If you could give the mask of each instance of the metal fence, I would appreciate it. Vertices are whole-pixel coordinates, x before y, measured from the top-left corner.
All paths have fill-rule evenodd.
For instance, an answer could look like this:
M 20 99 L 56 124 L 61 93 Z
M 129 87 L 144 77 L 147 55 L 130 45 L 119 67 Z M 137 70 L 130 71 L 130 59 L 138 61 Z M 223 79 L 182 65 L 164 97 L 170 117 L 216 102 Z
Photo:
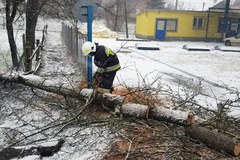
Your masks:
M 13 23 L 13 28 L 17 30 L 24 30 L 25 28 L 25 21 L 21 16 L 16 19 L 18 20 L 14 20 Z M 1 15 L 0 13 L 0 29 L 6 29 L 6 16 L 5 15 Z M 41 31 L 41 28 L 40 29 Z
M 87 58 L 84 56 L 83 55 L 81 49 L 83 43 L 87 40 L 87 36 L 79 32 L 77 27 L 73 26 L 69 26 L 63 23 L 62 24 L 62 31 L 61 35 L 65 44 L 73 59 L 75 63 L 77 63 L 79 67 L 80 72 L 82 73 L 84 77 L 87 77 L 87 68 L 86 70 L 87 62 Z
M 5 29 L 6 27 L 6 17 L 4 16 L 0 16 L 0 25 L 1 27 L 0 28 Z

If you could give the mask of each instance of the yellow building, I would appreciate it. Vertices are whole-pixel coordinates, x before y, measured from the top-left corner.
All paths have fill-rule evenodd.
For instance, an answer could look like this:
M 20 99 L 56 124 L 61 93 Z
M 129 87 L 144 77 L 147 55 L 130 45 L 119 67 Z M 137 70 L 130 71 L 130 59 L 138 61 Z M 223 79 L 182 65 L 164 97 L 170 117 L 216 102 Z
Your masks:
M 136 31 L 135 33 L 137 38 L 141 38 L 153 40 L 189 40 L 193 41 L 204 40 L 212 41 L 217 40 L 217 41 L 222 40 L 223 35 L 221 32 L 221 25 L 222 21 L 223 13 L 219 13 L 215 12 L 216 13 L 205 11 L 181 11 L 159 10 L 150 10 L 139 13 L 136 18 Z

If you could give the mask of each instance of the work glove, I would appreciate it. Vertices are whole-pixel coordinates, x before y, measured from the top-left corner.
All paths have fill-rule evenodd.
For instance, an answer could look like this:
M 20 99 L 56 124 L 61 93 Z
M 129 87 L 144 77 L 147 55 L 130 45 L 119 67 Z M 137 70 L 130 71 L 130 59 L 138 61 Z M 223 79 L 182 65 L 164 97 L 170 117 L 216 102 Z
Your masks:
M 99 86 L 101 82 L 102 78 L 101 73 L 97 72 L 95 72 L 95 74 L 93 76 L 93 80 L 94 86 Z
M 94 81 L 99 73 L 95 72 L 93 76 L 93 79 Z

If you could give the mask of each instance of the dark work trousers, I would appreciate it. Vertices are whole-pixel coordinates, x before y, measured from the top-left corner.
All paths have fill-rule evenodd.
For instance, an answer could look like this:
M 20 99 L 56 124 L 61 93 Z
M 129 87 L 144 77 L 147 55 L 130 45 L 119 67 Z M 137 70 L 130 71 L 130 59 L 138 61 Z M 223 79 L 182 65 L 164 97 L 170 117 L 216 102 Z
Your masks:
M 112 88 L 113 82 L 117 71 L 111 71 L 113 72 L 108 72 L 102 73 L 102 78 L 100 83 L 100 87 L 104 89 L 109 89 L 111 92 Z

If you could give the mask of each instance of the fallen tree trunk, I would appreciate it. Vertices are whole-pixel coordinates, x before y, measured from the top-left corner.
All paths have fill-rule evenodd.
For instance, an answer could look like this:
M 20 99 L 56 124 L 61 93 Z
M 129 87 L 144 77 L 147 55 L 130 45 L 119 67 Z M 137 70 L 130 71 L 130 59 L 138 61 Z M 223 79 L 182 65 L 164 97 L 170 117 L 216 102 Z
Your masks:
M 237 156 L 240 154 L 240 142 L 238 142 L 234 139 L 223 134 L 219 132 L 214 131 L 209 129 L 208 128 L 195 125 L 192 125 L 185 128 L 185 134 L 190 137 L 199 141 L 207 145 L 220 151 L 223 151 L 227 153 L 232 155 Z
M 39 76 L 33 75 L 23 75 L 18 73 L 16 74 L 11 73 L 11 74 L 0 75 L 0 80 L 7 82 L 14 82 L 18 83 L 35 88 L 41 89 L 50 92 L 64 96 L 75 98 L 84 101 L 88 99 L 93 98 L 93 102 L 98 105 L 103 105 L 108 108 L 115 108 L 120 106 L 122 114 L 131 116 L 135 116 L 143 118 L 151 118 L 166 121 L 184 126 L 188 118 L 190 112 L 173 110 L 162 107 L 150 107 L 146 105 L 136 104 L 133 103 L 123 104 L 124 100 L 123 96 L 111 94 L 103 94 L 93 93 L 93 89 L 89 89 L 83 88 L 78 90 L 67 84 L 57 84 L 51 80 Z
M 65 141 L 61 139 L 55 142 L 57 143 L 54 144 L 46 145 L 31 146 L 13 147 L 6 148 L 1 151 L 0 152 L 0 160 L 9 160 L 15 158 L 21 158 L 32 155 L 38 155 L 41 157 L 48 157 L 53 156 L 53 154 L 57 153 L 61 148 L 64 142 Z
M 128 103 L 129 104 L 126 104 L 122 105 L 121 109 L 121 113 L 124 115 L 129 116 L 133 116 L 137 117 L 144 118 L 148 119 L 149 118 L 167 122 L 172 123 L 183 126 L 187 126 L 192 124 L 195 123 L 196 120 L 200 121 L 200 119 L 194 115 L 191 111 L 184 111 L 174 110 L 162 107 L 163 106 L 150 107 L 145 105 Z
M 201 127 L 197 127 L 193 125 L 196 120 L 201 122 L 203 121 L 189 111 L 181 111 L 169 109 L 165 108 L 161 106 L 157 107 L 150 107 L 146 105 L 136 104 L 133 103 L 123 104 L 124 100 L 124 97 L 118 95 L 108 94 L 94 94 L 93 89 L 82 89 L 78 91 L 71 87 L 65 84 L 57 85 L 53 81 L 45 79 L 41 77 L 32 75 L 19 75 L 11 76 L 13 75 L 3 76 L 0 75 L 0 80 L 2 81 L 17 82 L 28 86 L 33 87 L 65 96 L 79 99 L 85 101 L 90 98 L 94 98 L 93 102 L 98 105 L 104 105 L 105 107 L 112 108 L 120 107 L 121 113 L 125 116 L 133 116 L 141 118 L 150 118 L 172 123 L 179 125 L 184 126 L 186 130 L 186 135 L 200 141 L 221 151 L 222 150 L 232 155 L 239 155 L 240 145 L 239 143 L 235 143 L 232 139 L 223 135 L 219 133 L 214 133 L 205 128 Z
M 106 107 L 110 108 L 114 108 L 117 106 L 122 104 L 124 99 L 123 97 L 117 95 L 105 94 L 98 94 L 93 92 L 93 89 L 85 89 L 87 88 L 79 89 L 72 88 L 74 87 L 70 85 L 65 83 L 59 84 L 53 81 L 39 76 L 33 75 L 28 75 L 16 74 L 10 73 L 12 74 L 8 74 L 0 75 L 0 81 L 7 82 L 13 82 L 18 83 L 35 88 L 36 88 L 64 96 L 78 99 L 82 101 L 85 101 L 90 99 L 93 98 L 93 103 L 97 104 L 98 105 L 100 104 L 105 106 Z

